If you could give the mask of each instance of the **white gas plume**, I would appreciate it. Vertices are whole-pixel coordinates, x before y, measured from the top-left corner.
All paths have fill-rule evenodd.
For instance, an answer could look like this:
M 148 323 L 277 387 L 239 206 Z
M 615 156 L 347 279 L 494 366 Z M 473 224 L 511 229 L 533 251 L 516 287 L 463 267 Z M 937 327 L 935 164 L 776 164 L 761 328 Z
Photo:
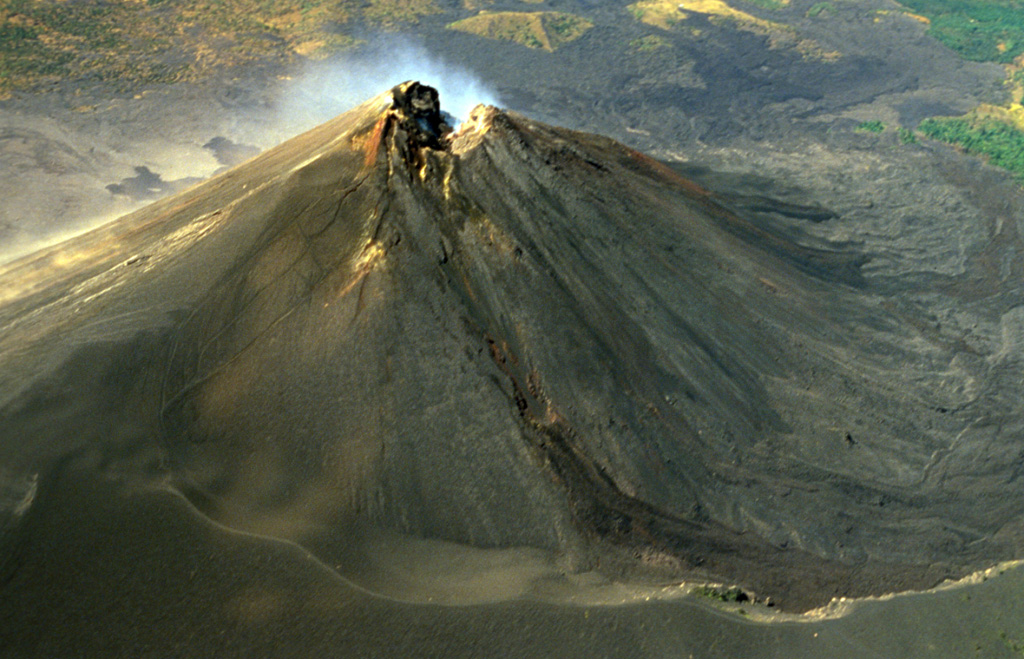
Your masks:
M 24 135 L 32 141 L 32 149 L 0 151 L 0 171 L 6 166 L 19 177 L 0 186 L 5 201 L 0 213 L 0 264 L 70 237 L 167 194 L 180 190 L 187 181 L 209 177 L 219 168 L 237 164 L 219 161 L 209 147 L 218 139 L 247 151 L 264 150 L 322 123 L 407 80 L 417 80 L 438 89 L 443 110 L 461 122 L 477 104 L 499 105 L 498 95 L 481 77 L 464 67 L 434 55 L 415 37 L 392 34 L 365 36 L 360 46 L 325 60 L 298 67 L 284 78 L 241 77 L 236 88 L 185 84 L 143 91 L 131 98 L 98 102 L 95 112 L 71 115 L 73 122 L 12 112 L 0 113 L 0 133 Z M 143 167 L 168 185 L 143 199 L 130 199 L 117 191 Z M 69 173 L 58 176 L 47 163 L 58 157 Z
M 438 90 L 442 109 L 460 122 L 468 118 L 471 109 L 479 104 L 499 105 L 497 92 L 473 72 L 432 55 L 423 45 L 410 41 L 408 37 L 387 36 L 378 38 L 358 49 L 323 62 L 312 63 L 284 87 L 284 97 L 280 103 L 281 118 L 289 132 L 298 132 L 315 126 L 407 80 L 417 80 Z

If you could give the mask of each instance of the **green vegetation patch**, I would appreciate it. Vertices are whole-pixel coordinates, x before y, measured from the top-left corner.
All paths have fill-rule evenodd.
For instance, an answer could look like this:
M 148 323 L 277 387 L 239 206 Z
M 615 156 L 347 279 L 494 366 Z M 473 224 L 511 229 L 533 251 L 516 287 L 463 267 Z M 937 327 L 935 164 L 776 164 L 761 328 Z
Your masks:
M 1024 0 L 900 0 L 900 4 L 928 19 L 930 23 L 929 34 L 960 54 L 963 58 L 974 61 L 990 61 L 1008 64 L 1024 52 Z
M 929 138 L 960 146 L 968 153 L 984 156 L 993 164 L 1011 171 L 1020 179 L 1024 180 L 1024 132 L 1014 126 L 992 119 L 984 119 L 973 121 L 968 118 L 932 118 L 924 120 L 918 127 L 919 132 Z
M 806 12 L 806 16 L 812 18 L 816 17 L 824 13 L 825 14 L 835 13 L 836 10 L 834 6 L 831 2 L 818 2 L 810 7 Z
M 788 5 L 788 0 L 785 1 L 781 0 L 745 0 L 749 3 L 767 10 L 779 10 Z
M 630 47 L 641 52 L 649 52 L 671 47 L 669 40 L 659 35 L 648 35 L 644 37 L 636 39 L 630 42 Z
M 640 0 L 628 6 L 628 10 L 636 20 L 661 29 L 669 30 L 688 16 L 682 9 L 682 5 L 674 0 Z
M 882 133 L 885 129 L 885 125 L 880 121 L 875 120 L 871 121 L 866 121 L 859 124 L 855 129 L 855 130 L 859 132 Z
M 569 13 L 548 11 L 532 12 L 488 12 L 484 11 L 476 16 L 451 23 L 447 28 L 491 39 L 511 41 L 531 48 L 542 49 L 550 52 L 565 44 L 576 40 L 594 26 L 591 22 L 581 17 Z
M 1005 631 L 1001 631 L 999 635 L 1000 638 L 1009 650 L 1018 654 L 1024 655 L 1024 642 L 1019 641 L 1009 637 Z

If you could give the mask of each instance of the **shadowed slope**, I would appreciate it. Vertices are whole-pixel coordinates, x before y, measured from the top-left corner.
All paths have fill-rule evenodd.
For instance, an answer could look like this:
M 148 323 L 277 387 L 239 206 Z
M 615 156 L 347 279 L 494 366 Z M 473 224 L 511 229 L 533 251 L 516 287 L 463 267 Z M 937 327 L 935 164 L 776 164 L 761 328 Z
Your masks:
M 526 545 L 559 552 L 569 567 L 662 578 L 689 576 L 735 582 L 794 610 L 822 604 L 834 597 L 931 586 L 943 577 L 1018 553 L 1020 501 L 1003 496 L 1015 454 L 1007 448 L 980 468 L 972 456 L 956 451 L 975 429 L 954 411 L 985 404 L 949 346 L 929 340 L 860 278 L 858 255 L 798 242 L 730 211 L 712 194 L 636 152 L 603 138 L 545 126 L 515 114 L 484 107 L 451 136 L 429 88 L 408 83 L 209 182 L 80 238 L 9 265 L 4 270 L 0 452 L 11 474 L 43 471 L 54 458 L 75 455 L 114 473 L 167 479 L 205 513 L 230 527 L 295 541 L 341 571 L 359 529 L 371 526 L 485 547 Z M 943 473 L 971 483 L 977 496 L 965 501 L 933 475 L 940 455 Z

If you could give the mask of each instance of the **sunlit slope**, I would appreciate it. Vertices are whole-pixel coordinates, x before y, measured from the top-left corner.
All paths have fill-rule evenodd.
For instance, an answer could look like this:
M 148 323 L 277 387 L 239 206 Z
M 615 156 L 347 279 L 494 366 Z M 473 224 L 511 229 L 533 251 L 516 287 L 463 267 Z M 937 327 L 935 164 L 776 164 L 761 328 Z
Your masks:
M 552 52 L 562 45 L 577 39 L 593 27 L 593 23 L 579 16 L 563 12 L 499 12 L 483 11 L 478 14 L 449 24 L 447 28 L 492 39 L 510 41 L 532 48 L 541 49 Z
M 4 267 L 0 445 L 9 470 L 41 473 L 73 455 L 116 473 L 162 477 L 214 520 L 233 528 L 297 542 L 331 566 L 356 540 L 351 529 L 369 526 L 482 547 L 531 546 L 564 555 L 568 569 L 733 582 L 793 610 L 819 605 L 834 597 L 917 588 L 1018 553 L 1020 500 L 1005 497 L 1005 479 L 1014 473 L 1013 429 L 1021 423 L 1018 409 L 984 393 L 1006 373 L 963 361 L 958 348 L 929 333 L 918 312 L 895 308 L 860 276 L 864 256 L 729 208 L 733 204 L 612 140 L 543 125 L 516 114 L 483 107 L 450 139 L 425 87 L 402 87 L 213 180 L 90 234 Z M 795 218 L 820 216 L 805 209 L 777 206 Z M 977 423 L 985 414 L 1001 418 L 999 428 Z

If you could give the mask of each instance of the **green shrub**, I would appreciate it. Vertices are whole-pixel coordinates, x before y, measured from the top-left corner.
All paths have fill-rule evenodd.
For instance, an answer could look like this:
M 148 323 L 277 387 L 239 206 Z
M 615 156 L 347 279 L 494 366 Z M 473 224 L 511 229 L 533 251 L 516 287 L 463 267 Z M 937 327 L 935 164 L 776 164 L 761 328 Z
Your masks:
M 1019 178 L 1024 179 L 1024 132 L 1014 126 L 992 119 L 971 121 L 966 118 L 932 118 L 922 121 L 918 128 L 921 133 L 929 138 L 957 145 L 969 153 L 984 156 L 993 164 L 1011 171 Z
M 916 143 L 917 139 L 913 131 L 902 127 L 897 130 L 897 132 L 899 139 L 902 144 L 909 144 Z
M 881 121 L 875 120 L 862 122 L 854 129 L 859 132 L 882 133 L 885 129 L 884 125 Z
M 966 59 L 976 61 L 989 61 L 1008 63 L 1024 52 L 1024 0 L 900 0 L 902 5 L 930 20 L 929 34 L 957 52 Z
M 812 18 L 824 13 L 835 13 L 835 7 L 829 2 L 818 2 L 809 8 L 806 13 L 806 16 Z
M 649 35 L 629 42 L 630 47 L 641 52 L 649 52 L 666 48 L 671 47 L 671 43 L 663 37 L 658 35 Z
M 777 10 L 782 8 L 785 6 L 785 2 L 778 0 L 747 0 L 747 2 L 768 10 Z

